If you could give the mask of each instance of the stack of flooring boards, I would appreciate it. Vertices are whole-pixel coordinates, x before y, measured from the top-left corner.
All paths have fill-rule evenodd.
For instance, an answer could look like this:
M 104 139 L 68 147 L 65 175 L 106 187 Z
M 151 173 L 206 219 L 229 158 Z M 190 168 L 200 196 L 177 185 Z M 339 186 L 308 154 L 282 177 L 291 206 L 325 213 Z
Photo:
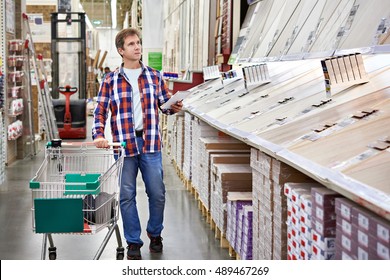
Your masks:
M 326 94 L 323 71 L 320 59 L 267 63 L 271 82 L 253 87 L 247 87 L 243 78 L 225 84 L 218 79 L 208 81 L 190 90 L 193 94 L 184 100 L 185 114 L 177 117 L 187 121 L 182 134 L 172 135 L 172 139 L 186 135 L 185 139 L 177 140 L 183 143 L 182 151 L 175 151 L 184 158 L 180 160 L 186 168 L 191 167 L 191 173 L 184 171 L 184 179 L 190 183 L 208 216 L 208 220 L 220 231 L 221 238 L 226 237 L 228 216 L 221 220 L 226 213 L 228 192 L 219 181 L 217 170 L 221 166 L 213 162 L 215 157 L 224 155 L 232 158 L 231 166 L 226 166 L 227 170 L 234 167 L 234 158 L 239 153 L 249 154 L 253 176 L 252 182 L 253 202 L 253 252 L 245 252 L 259 259 L 283 259 L 289 257 L 286 225 L 288 209 L 286 199 L 283 195 L 284 183 L 289 182 L 288 174 L 298 174 L 291 181 L 296 182 L 313 181 L 370 210 L 372 214 L 382 218 L 390 228 L 390 138 L 390 55 L 386 54 L 362 55 L 368 82 L 331 85 L 331 96 Z M 261 167 L 255 158 L 259 153 L 272 159 L 267 168 Z M 345 254 L 333 252 L 315 257 L 337 256 L 347 258 Z M 246 183 L 242 189 L 232 187 L 231 191 L 251 191 Z M 273 244 L 270 248 L 257 249 L 262 244 Z M 371 258 L 379 258 L 377 254 L 365 254 Z M 283 182 L 276 178 L 275 171 L 283 178 Z M 276 165 L 285 167 L 279 170 L 272 170 Z M 381 258 L 387 258 L 388 254 L 382 253 Z M 388 240 L 384 249 L 390 247 Z M 217 209 L 224 209 L 220 214 Z M 356 254 L 350 258 L 358 258 Z

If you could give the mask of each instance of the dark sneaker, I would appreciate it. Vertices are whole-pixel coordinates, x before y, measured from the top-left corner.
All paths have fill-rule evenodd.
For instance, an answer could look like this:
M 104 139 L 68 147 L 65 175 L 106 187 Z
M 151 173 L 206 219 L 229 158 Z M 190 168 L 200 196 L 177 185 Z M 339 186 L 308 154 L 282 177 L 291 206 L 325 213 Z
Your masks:
M 163 246 L 162 242 L 163 238 L 160 236 L 158 236 L 154 237 L 149 234 L 148 235 L 149 239 L 150 237 L 150 242 L 149 249 L 151 253 L 161 253 L 163 250 Z
M 140 249 L 143 246 L 139 244 L 137 244 L 129 243 L 127 249 L 127 259 L 130 260 L 140 260 L 142 259 Z

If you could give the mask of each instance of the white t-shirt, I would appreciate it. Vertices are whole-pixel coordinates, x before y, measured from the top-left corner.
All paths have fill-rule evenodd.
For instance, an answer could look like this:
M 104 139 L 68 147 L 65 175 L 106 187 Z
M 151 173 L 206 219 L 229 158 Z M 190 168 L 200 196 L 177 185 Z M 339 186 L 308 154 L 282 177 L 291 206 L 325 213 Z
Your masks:
M 124 71 L 130 83 L 133 90 L 133 94 L 132 98 L 133 102 L 134 126 L 136 131 L 144 129 L 143 128 L 143 118 L 141 102 L 140 96 L 140 92 L 138 84 L 138 78 L 141 73 L 142 69 L 143 68 L 134 69 L 130 69 L 124 68 Z

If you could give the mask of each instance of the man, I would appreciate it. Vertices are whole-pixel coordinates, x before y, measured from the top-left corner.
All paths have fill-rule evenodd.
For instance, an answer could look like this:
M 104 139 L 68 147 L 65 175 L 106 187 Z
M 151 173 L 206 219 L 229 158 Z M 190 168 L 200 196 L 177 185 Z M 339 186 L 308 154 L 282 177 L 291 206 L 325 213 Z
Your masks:
M 109 67 L 105 67 L 104 70 L 103 74 L 102 75 L 102 80 L 103 82 L 106 76 L 110 71 L 110 68 Z
M 111 114 L 111 131 L 114 142 L 126 142 L 125 156 L 120 181 L 120 206 L 124 229 L 124 235 L 128 245 L 127 259 L 141 259 L 140 247 L 144 244 L 140 237 L 141 229 L 136 203 L 136 177 L 140 169 L 142 176 L 149 202 L 149 217 L 146 230 L 150 241 L 149 250 L 154 253 L 160 253 L 163 249 L 161 233 L 163 229 L 163 214 L 165 203 L 165 187 L 163 181 L 162 159 L 161 152 L 161 136 L 159 130 L 159 119 L 158 110 L 162 104 L 166 103 L 170 97 L 167 86 L 163 80 L 160 72 L 147 66 L 140 60 L 142 55 L 139 30 L 132 28 L 128 28 L 119 32 L 116 37 L 115 42 L 118 53 L 122 56 L 123 60 L 121 67 L 112 72 L 108 73 L 100 88 L 97 100 L 97 106 L 94 112 L 93 137 L 95 146 L 99 148 L 108 148 L 108 142 L 105 138 L 104 130 L 109 110 Z M 162 112 L 166 114 L 173 114 L 179 112 L 182 107 L 182 103 L 178 102 Z

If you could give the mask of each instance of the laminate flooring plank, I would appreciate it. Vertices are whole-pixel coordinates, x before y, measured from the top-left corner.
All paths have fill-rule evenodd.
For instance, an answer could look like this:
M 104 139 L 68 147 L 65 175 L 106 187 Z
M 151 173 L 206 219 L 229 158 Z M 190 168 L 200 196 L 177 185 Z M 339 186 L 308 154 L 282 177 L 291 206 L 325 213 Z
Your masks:
M 302 85 L 292 87 L 276 95 L 275 98 L 264 99 L 259 105 L 255 104 L 247 109 L 250 109 L 257 105 L 256 111 L 252 110 L 247 113 L 251 114 L 253 111 L 252 116 L 246 117 L 240 121 L 237 115 L 235 121 L 229 125 L 235 127 L 243 131 L 250 132 L 256 134 L 272 126 L 279 128 L 281 124 L 287 121 L 306 108 L 311 108 L 313 104 L 319 104 L 324 97 L 322 83 L 322 78 L 318 76 L 318 78 Z M 225 118 L 221 118 L 222 123 Z
M 276 18 L 269 18 L 270 12 L 273 6 L 279 6 L 284 3 L 279 2 L 285 2 L 285 0 L 279 0 L 277 1 L 262 1 L 257 3 L 257 11 L 250 23 L 248 33 L 245 38 L 246 38 L 245 46 L 240 54 L 240 58 L 244 60 L 249 60 L 251 56 L 258 57 L 257 55 L 253 55 L 254 50 L 254 46 L 261 43 L 264 39 L 264 35 L 268 32 L 271 24 L 276 21 Z
M 387 102 L 390 98 L 390 85 L 385 89 L 380 90 L 338 105 L 318 112 L 314 115 L 307 116 L 295 120 L 277 129 L 272 129 L 259 133 L 258 136 L 264 139 L 286 148 L 298 142 L 307 141 L 303 139 L 306 135 L 312 134 L 314 130 L 319 128 L 327 124 L 337 124 L 341 120 L 348 119 L 356 112 L 365 108 L 379 108 L 383 102 Z
M 311 5 L 307 5 L 307 8 L 301 12 L 302 17 L 300 17 L 300 22 L 296 24 L 299 26 L 299 31 L 296 35 L 289 48 L 287 54 L 292 54 L 303 53 L 308 52 L 309 48 L 314 41 L 319 30 L 318 30 L 323 22 L 321 16 L 323 13 L 325 5 L 329 1 L 325 0 L 318 0 L 313 7 Z M 308 10 L 307 14 L 309 15 L 306 19 L 303 15 Z M 308 2 L 315 2 L 313 1 L 305 1 Z
M 348 168 L 342 171 L 342 173 L 354 179 L 373 187 L 378 190 L 390 196 L 390 150 L 385 150 L 372 157 L 361 162 L 361 163 Z
M 289 150 L 318 164 L 332 169 L 342 165 L 352 159 L 357 157 L 368 150 L 368 146 L 372 143 L 382 138 L 383 136 L 390 135 L 390 99 L 376 108 L 380 111 L 365 119 L 363 119 L 352 124 L 343 129 L 326 136 L 313 141 L 308 140 L 289 147 Z
M 278 10 L 274 10 L 273 16 L 278 18 L 278 21 L 274 21 L 272 26 L 267 30 L 268 32 L 264 34 L 264 38 L 260 43 L 258 49 L 253 57 L 276 56 L 281 56 L 288 39 L 291 37 L 296 25 L 296 23 L 299 19 L 300 14 L 304 6 L 304 1 L 289 0 L 291 1 L 286 1 L 285 5 Z
M 234 123 L 230 123 L 230 125 L 244 131 L 257 134 L 263 131 L 277 129 L 289 122 L 303 117 L 307 114 L 316 119 L 316 114 L 328 108 L 332 108 L 338 105 L 346 102 L 350 102 L 355 99 L 365 95 L 370 94 L 374 91 L 379 90 L 381 86 L 384 86 L 390 82 L 388 79 L 390 71 L 390 67 L 383 67 L 379 65 L 379 70 L 370 73 L 371 78 L 371 82 L 361 85 L 343 88 L 339 88 L 339 92 L 330 99 L 325 97 L 323 85 L 323 77 L 318 77 L 317 73 L 310 73 L 304 78 L 308 79 L 312 78 L 313 80 L 304 84 L 305 80 L 302 78 L 291 88 L 283 88 L 284 92 L 273 91 L 279 98 L 278 102 L 284 98 L 295 98 L 279 106 L 272 108 L 276 104 L 273 98 L 264 99 L 257 110 L 252 108 L 259 103 L 254 103 L 243 110 L 247 110 L 247 115 L 244 120 L 238 121 L 241 119 L 236 115 L 233 119 Z M 259 111 L 256 116 L 248 117 L 249 113 Z M 227 116 L 221 118 L 221 122 L 225 122 Z M 373 58 L 371 57 L 365 60 L 369 63 Z
M 262 85 L 249 91 L 249 93 L 237 98 L 232 102 L 208 112 L 208 115 L 212 118 L 218 119 L 219 121 L 231 114 L 231 120 L 237 120 L 236 115 L 246 115 L 246 113 L 251 112 L 252 106 L 257 107 L 254 104 L 258 102 L 262 103 L 266 98 L 273 97 L 277 98 L 277 93 L 283 90 L 282 88 L 294 87 L 294 83 L 298 83 L 300 79 L 308 73 L 318 70 L 318 76 L 322 75 L 320 70 L 319 70 L 316 62 L 298 61 L 300 62 L 294 62 L 289 65 L 282 66 L 282 63 L 273 63 L 269 64 L 270 74 L 272 80 L 270 83 Z M 258 110 L 256 107 L 253 110 Z M 313 79 L 309 77 L 308 80 Z M 227 120 L 226 123 L 230 123 Z
M 390 5 L 390 1 L 386 0 L 372 0 L 368 1 L 364 0 L 356 0 L 354 5 L 359 5 L 354 19 L 350 30 L 347 30 L 347 36 L 343 37 L 339 45 L 339 49 L 346 49 L 361 48 L 371 46 L 373 42 L 374 33 L 377 29 L 381 19 L 389 17 Z M 367 34 L 372 34 L 372 36 L 367 36 Z
M 334 44 L 338 33 L 340 29 L 345 23 L 347 19 L 351 9 L 355 1 L 353 0 L 342 0 L 340 1 L 327 1 L 326 5 L 324 9 L 323 23 L 323 27 L 320 31 L 315 42 L 314 43 L 311 52 L 320 52 L 327 51 L 335 49 Z

